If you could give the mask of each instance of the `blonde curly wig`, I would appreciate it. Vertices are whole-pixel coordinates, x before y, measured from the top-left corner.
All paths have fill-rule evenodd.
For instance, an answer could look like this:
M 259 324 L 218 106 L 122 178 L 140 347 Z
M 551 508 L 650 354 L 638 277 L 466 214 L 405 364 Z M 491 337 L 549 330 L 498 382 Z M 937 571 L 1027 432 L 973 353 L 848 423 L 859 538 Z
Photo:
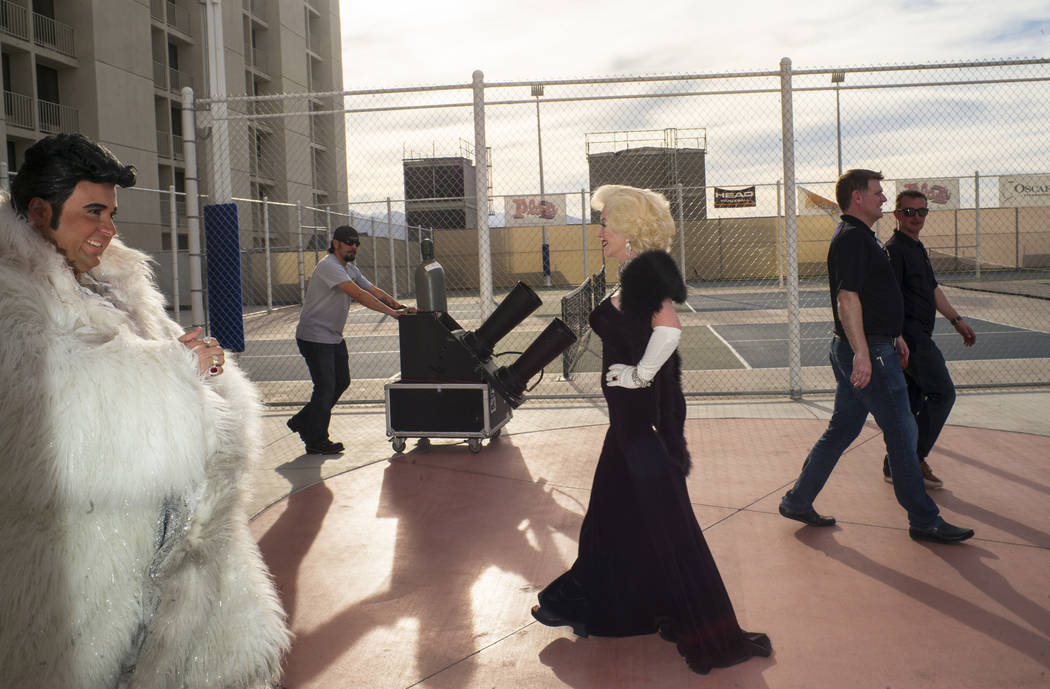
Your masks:
M 633 254 L 652 249 L 669 250 L 676 229 L 667 199 L 661 194 L 650 190 L 621 185 L 602 185 L 592 193 L 591 207 L 600 212 L 605 211 L 607 227 L 616 233 L 625 236 L 630 242 Z

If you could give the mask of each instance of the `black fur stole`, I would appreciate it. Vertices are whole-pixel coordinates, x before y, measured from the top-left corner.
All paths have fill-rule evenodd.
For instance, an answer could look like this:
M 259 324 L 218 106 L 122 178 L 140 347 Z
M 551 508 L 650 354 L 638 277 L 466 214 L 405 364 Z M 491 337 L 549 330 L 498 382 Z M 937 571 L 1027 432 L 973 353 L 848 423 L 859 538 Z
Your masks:
M 674 260 L 667 252 L 659 250 L 651 250 L 642 253 L 627 263 L 620 275 L 621 291 L 621 305 L 624 312 L 633 316 L 647 319 L 660 310 L 665 299 L 669 298 L 678 303 L 684 302 L 687 296 L 687 289 L 678 267 Z

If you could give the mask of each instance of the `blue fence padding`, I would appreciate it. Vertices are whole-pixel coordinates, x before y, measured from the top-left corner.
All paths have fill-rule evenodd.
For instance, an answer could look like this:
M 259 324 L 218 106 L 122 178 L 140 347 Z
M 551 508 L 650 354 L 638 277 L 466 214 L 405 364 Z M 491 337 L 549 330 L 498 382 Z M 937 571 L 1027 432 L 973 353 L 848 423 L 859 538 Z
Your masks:
M 238 213 L 236 203 L 205 205 L 203 211 L 206 241 L 209 329 L 210 335 L 214 336 L 225 349 L 236 352 L 242 352 L 246 349 L 243 322 L 243 305 Z

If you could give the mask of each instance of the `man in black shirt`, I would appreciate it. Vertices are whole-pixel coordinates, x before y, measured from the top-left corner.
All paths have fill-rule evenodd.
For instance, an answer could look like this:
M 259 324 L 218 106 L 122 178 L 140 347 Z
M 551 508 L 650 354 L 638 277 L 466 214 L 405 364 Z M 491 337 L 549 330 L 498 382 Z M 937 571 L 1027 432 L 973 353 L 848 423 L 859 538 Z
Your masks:
M 782 498 L 779 510 L 782 516 L 813 526 L 832 526 L 836 519 L 816 513 L 812 503 L 826 482 L 842 454 L 859 435 L 870 411 L 883 432 L 897 501 L 907 510 L 911 538 L 952 544 L 970 538 L 975 532 L 948 524 L 940 516 L 938 507 L 925 491 L 916 450 L 918 429 L 909 405 L 902 365 L 906 365 L 909 353 L 906 342 L 900 336 L 904 313 L 903 299 L 886 253 L 869 227 L 882 216 L 881 206 L 886 200 L 880 182 L 884 176 L 871 170 L 848 170 L 836 183 L 836 200 L 845 213 L 830 242 L 828 257 L 829 286 L 835 331 L 829 356 L 837 383 L 833 413 L 826 431 L 812 448 L 794 485 Z
M 905 190 L 897 195 L 894 214 L 898 226 L 886 245 L 894 275 L 903 295 L 904 315 L 902 334 L 911 353 L 905 370 L 911 409 L 916 419 L 918 430 L 917 452 L 924 481 L 927 488 L 935 489 L 943 486 L 943 482 L 935 476 L 926 459 L 947 419 L 955 399 L 955 389 L 941 352 L 932 338 L 937 311 L 945 316 L 962 337 L 964 346 L 973 346 L 977 335 L 952 306 L 938 285 L 927 251 L 919 239 L 928 212 L 927 199 L 921 191 Z M 891 473 L 887 456 L 883 469 L 885 480 L 892 483 Z

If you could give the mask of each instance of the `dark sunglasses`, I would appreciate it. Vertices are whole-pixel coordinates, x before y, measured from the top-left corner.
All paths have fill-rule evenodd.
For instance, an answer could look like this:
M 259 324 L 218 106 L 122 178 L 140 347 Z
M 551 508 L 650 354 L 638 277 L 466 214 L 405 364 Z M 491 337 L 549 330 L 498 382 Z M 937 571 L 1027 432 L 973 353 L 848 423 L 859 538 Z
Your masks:
M 350 241 L 344 241 L 340 240 L 342 243 L 351 246 L 360 246 L 360 240 L 358 239 L 353 239 Z
M 917 215 L 921 217 L 925 217 L 929 214 L 929 209 L 924 207 L 925 208 L 907 208 L 897 209 L 906 217 L 912 217 Z

